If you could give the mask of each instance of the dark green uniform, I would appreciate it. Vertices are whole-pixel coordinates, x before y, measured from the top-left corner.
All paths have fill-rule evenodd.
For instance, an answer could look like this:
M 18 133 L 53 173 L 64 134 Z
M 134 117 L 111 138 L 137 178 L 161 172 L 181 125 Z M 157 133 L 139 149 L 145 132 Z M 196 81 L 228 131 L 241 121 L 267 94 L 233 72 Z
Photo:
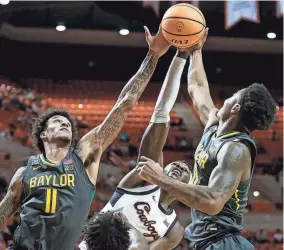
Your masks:
M 250 249 L 254 249 L 252 245 L 244 238 L 239 235 L 243 228 L 242 225 L 243 214 L 248 200 L 248 193 L 252 176 L 252 174 L 247 182 L 241 182 L 233 196 L 228 201 L 220 213 L 214 216 L 209 215 L 194 209 L 191 210 L 192 223 L 185 229 L 185 237 L 190 241 L 196 242 L 196 249 L 210 249 L 229 250 L 240 249 L 245 250 Z M 205 130 L 194 156 L 195 159 L 193 184 L 208 186 L 210 176 L 212 172 L 217 165 L 217 155 L 222 146 L 227 142 L 236 141 L 242 142 L 250 148 L 252 163 L 251 171 L 252 173 L 256 155 L 256 148 L 254 140 L 249 134 L 235 131 L 218 137 L 215 135 L 219 124 L 214 124 Z
M 21 204 L 22 211 L 20 215 L 22 221 L 15 232 L 13 242 L 9 249 L 42 250 L 73 250 L 80 236 L 84 222 L 86 222 L 90 205 L 94 195 L 94 187 L 87 175 L 86 171 L 80 158 L 76 155 L 74 151 L 70 150 L 68 154 L 62 162 L 58 165 L 53 164 L 40 155 L 30 157 L 25 171 L 23 180 L 24 192 Z

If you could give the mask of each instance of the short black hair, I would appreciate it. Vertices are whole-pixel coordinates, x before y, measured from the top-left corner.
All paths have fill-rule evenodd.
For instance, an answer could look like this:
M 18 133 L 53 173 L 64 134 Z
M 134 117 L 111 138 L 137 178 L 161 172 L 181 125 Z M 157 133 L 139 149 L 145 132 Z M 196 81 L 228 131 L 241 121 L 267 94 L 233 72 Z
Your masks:
M 244 90 L 241 96 L 241 107 L 242 121 L 246 128 L 251 131 L 258 130 L 263 130 L 267 129 L 273 122 L 275 118 L 276 110 L 276 103 L 271 95 L 267 89 L 263 84 L 255 83 Z
M 43 113 L 38 117 L 35 119 L 32 125 L 32 133 L 34 144 L 34 145 L 41 153 L 45 153 L 44 147 L 41 137 L 40 139 L 40 134 L 46 129 L 47 121 L 52 117 L 57 115 L 62 116 L 67 118 L 71 124 L 72 132 L 72 139 L 71 146 L 74 146 L 76 141 L 77 134 L 77 130 L 76 125 L 74 120 L 70 114 L 66 109 L 49 109 Z
M 106 212 L 101 212 L 95 215 L 89 220 L 88 224 L 84 227 L 83 232 L 83 237 L 86 242 L 88 250 L 128 250 L 130 245 L 129 226 L 123 220 L 116 216 L 114 214 L 111 210 Z

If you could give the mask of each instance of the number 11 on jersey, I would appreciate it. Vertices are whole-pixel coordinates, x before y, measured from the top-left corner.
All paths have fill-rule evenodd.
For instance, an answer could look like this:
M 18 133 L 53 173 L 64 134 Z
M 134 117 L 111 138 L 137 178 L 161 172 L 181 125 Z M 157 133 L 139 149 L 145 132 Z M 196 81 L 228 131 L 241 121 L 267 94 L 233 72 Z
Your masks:
M 51 188 L 47 188 L 46 190 L 46 194 L 45 209 L 45 213 L 50 213 L 54 214 L 56 212 L 57 198 L 57 189 Z

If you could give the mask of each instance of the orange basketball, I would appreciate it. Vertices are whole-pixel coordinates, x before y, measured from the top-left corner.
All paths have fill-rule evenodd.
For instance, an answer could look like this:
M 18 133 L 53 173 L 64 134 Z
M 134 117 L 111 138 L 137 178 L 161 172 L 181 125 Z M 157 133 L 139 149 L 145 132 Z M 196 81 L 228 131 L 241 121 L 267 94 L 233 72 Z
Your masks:
M 204 17 L 202 13 L 199 9 L 194 6 L 184 3 L 180 3 L 182 4 L 177 4 L 168 9 L 164 15 L 161 24 L 162 31 L 166 39 L 173 45 L 177 47 L 182 48 L 190 47 L 198 43 L 201 38 L 203 37 L 206 26 L 206 22 Z

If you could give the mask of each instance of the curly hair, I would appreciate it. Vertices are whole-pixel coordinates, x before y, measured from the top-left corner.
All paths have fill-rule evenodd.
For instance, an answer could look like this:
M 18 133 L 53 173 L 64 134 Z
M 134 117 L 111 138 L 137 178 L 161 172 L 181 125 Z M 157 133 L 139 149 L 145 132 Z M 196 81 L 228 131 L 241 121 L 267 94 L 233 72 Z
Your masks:
M 103 212 L 96 214 L 93 218 L 89 220 L 88 224 L 84 227 L 83 232 L 83 237 L 87 245 L 89 250 L 128 250 L 131 243 L 130 240 L 129 230 L 129 226 L 125 223 L 111 211 L 106 211 L 108 212 Z
M 275 118 L 277 104 L 276 103 L 267 89 L 263 84 L 255 83 L 244 90 L 241 96 L 241 103 L 242 109 L 241 107 L 242 120 L 243 124 L 251 131 L 268 129 L 268 128 L 273 122 Z
M 39 117 L 35 119 L 32 125 L 32 133 L 34 144 L 34 146 L 42 153 L 46 152 L 45 151 L 44 147 L 41 137 L 40 139 L 40 134 L 46 129 L 47 125 L 47 121 L 52 117 L 57 115 L 62 116 L 67 118 L 71 124 L 72 132 L 72 139 L 71 146 L 74 146 L 76 141 L 77 134 L 77 130 L 76 125 L 74 120 L 68 111 L 64 109 L 48 109 L 46 112 L 42 113 Z

